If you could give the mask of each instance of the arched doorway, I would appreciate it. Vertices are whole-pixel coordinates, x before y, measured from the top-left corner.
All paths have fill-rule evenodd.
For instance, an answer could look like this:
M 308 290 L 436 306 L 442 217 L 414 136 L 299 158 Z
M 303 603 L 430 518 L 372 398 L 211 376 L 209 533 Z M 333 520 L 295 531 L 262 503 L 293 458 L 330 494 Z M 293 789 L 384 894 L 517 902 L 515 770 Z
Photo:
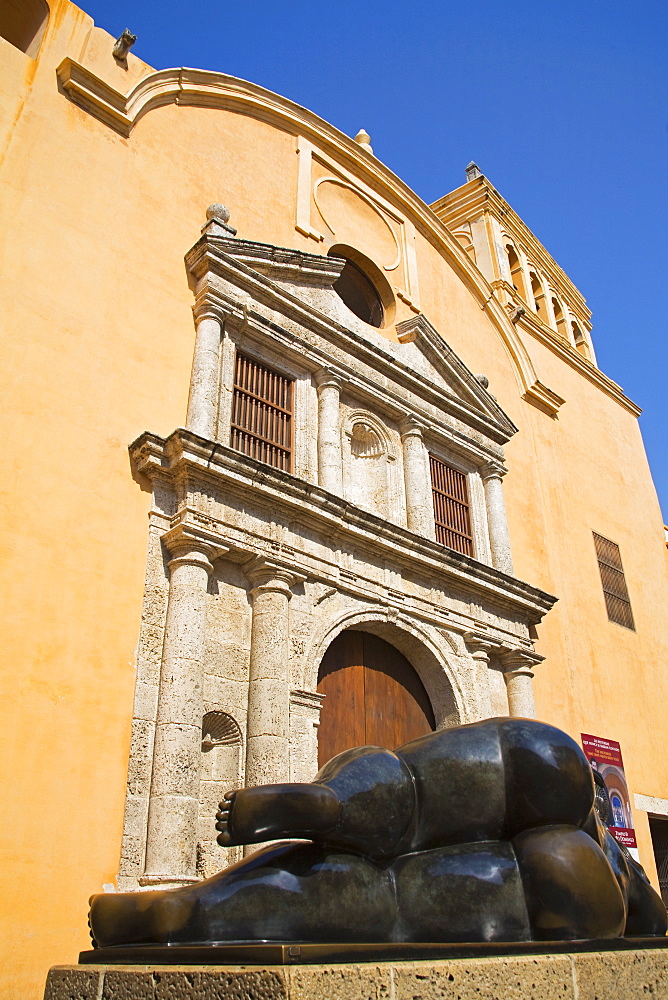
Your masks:
M 433 730 L 435 726 L 433 710 L 421 680 L 407 659 L 394 647 L 376 635 L 356 630 L 344 630 L 329 646 L 320 665 L 317 691 L 325 696 L 318 733 L 318 767 L 336 754 L 350 747 L 368 744 L 393 748 Z

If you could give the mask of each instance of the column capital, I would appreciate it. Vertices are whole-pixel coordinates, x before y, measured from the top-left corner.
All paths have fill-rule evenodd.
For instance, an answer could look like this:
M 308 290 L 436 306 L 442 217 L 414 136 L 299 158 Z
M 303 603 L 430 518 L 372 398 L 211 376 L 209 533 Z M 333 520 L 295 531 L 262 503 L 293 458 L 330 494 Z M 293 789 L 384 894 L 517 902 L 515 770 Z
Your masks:
M 483 483 L 485 483 L 492 479 L 496 479 L 501 480 L 507 473 L 507 469 L 501 460 L 487 460 L 479 469 L 479 470 Z
M 399 424 L 399 429 L 402 441 L 406 438 L 411 436 L 418 437 L 421 441 L 426 427 L 424 421 L 410 414 L 406 414 Z
M 229 551 L 229 547 L 221 543 L 212 535 L 190 524 L 177 523 L 161 536 L 161 540 L 172 557 L 168 566 L 191 564 L 200 566 L 206 569 L 209 574 L 213 571 L 213 561 Z
M 243 564 L 243 570 L 251 585 L 251 595 L 272 591 L 282 592 L 288 599 L 292 596 L 290 588 L 306 579 L 306 575 L 262 556 L 254 556 L 247 562 Z
M 340 391 L 343 383 L 343 379 L 341 375 L 333 369 L 327 367 L 323 367 L 315 372 L 313 377 L 316 387 L 319 392 L 326 388 L 335 388 Z
M 534 676 L 533 668 L 544 661 L 545 657 L 533 650 L 521 647 L 507 648 L 500 649 L 500 658 L 503 671 L 506 676 L 523 674 L 532 677 Z
M 192 307 L 195 321 L 197 325 L 206 320 L 213 320 L 222 325 L 224 317 L 221 312 L 205 298 L 204 298 Z
M 475 659 L 488 661 L 490 652 L 498 648 L 498 644 L 488 637 L 472 631 L 464 633 L 462 637 L 471 656 Z

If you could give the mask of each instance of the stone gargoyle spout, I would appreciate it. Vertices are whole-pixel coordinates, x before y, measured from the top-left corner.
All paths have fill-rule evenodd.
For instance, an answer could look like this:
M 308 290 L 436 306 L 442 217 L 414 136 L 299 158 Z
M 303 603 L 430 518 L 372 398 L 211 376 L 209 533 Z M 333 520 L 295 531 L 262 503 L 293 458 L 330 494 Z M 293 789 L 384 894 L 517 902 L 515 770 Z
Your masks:
M 570 737 L 552 726 L 525 719 L 497 718 L 431 733 L 393 751 L 369 746 L 346 750 L 324 766 L 311 784 L 272 784 L 227 794 L 216 817 L 222 846 L 289 839 L 264 848 L 213 877 L 193 885 L 164 891 L 93 896 L 89 921 L 96 946 L 104 948 L 137 944 L 180 945 L 250 942 L 510 942 L 665 935 L 666 910 L 641 869 L 616 843 L 596 813 L 594 781 L 585 755 Z

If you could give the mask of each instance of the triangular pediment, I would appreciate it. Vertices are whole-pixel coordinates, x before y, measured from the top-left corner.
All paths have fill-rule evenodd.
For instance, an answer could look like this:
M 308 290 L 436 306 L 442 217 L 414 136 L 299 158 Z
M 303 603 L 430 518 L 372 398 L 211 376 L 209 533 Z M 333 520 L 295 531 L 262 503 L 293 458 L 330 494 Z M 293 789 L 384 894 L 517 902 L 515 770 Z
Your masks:
M 414 349 L 424 358 L 432 372 L 433 377 L 444 383 L 444 388 L 467 406 L 495 424 L 510 437 L 516 432 L 517 428 L 500 406 L 496 400 L 487 390 L 485 376 L 475 376 L 422 313 L 396 324 L 396 332 L 401 345 L 414 345 Z
M 217 279 L 233 283 L 258 303 L 263 302 L 275 311 L 274 316 L 281 313 L 327 337 L 327 330 L 338 337 L 345 333 L 351 340 L 351 354 L 363 343 L 372 351 L 388 375 L 387 363 L 396 368 L 396 377 L 404 379 L 408 373 L 437 392 L 441 406 L 466 425 L 474 426 L 500 443 L 506 441 L 518 430 L 486 388 L 484 376 L 475 376 L 422 313 L 396 323 L 397 342 L 362 321 L 344 304 L 333 287 L 345 262 L 339 258 L 240 239 L 214 230 L 210 222 L 204 236 L 186 256 L 187 267 L 199 284 L 204 281 L 209 292 L 215 290 Z

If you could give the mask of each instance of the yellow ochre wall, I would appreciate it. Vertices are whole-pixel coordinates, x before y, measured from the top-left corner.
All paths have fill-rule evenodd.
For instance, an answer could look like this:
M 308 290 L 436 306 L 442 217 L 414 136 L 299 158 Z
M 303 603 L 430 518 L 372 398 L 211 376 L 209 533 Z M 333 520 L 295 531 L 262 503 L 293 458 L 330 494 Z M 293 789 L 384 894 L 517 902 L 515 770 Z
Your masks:
M 134 660 L 143 594 L 149 496 L 132 478 L 126 446 L 145 428 L 166 435 L 185 420 L 194 331 L 183 255 L 198 238 L 207 204 L 224 200 L 241 237 L 316 252 L 325 251 L 295 229 L 296 128 L 239 112 L 171 105 L 148 111 L 126 139 L 72 102 L 58 86 L 56 68 L 69 56 L 124 93 L 152 70 L 131 54 L 124 70 L 110 56 L 113 40 L 68 0 L 52 0 L 49 24 L 36 61 L 0 38 L 0 214 L 5 230 L 0 267 L 5 286 L 0 305 L 4 352 L 2 517 L 3 609 L 3 697 L 0 703 L 4 811 L 0 830 L 2 997 L 38 1000 L 50 964 L 72 962 L 87 945 L 87 897 L 112 881 L 118 869 L 134 680 Z M 420 199 L 406 192 L 407 204 L 414 204 L 421 309 L 472 371 L 490 377 L 490 390 L 520 429 L 507 448 L 506 496 L 516 575 L 560 597 L 539 631 L 538 650 L 547 657 L 534 681 L 539 717 L 564 727 L 578 740 L 582 730 L 621 741 L 631 791 L 668 798 L 668 767 L 663 750 L 665 735 L 668 585 L 661 519 L 635 417 L 526 333 L 526 346 L 543 382 L 566 399 L 556 420 L 523 399 L 513 363 L 484 302 L 485 279 L 467 277 L 467 257 L 453 238 L 427 236 Z M 630 632 L 607 621 L 593 548 L 592 529 L 620 544 L 638 631 Z M 387 172 L 323 122 L 330 154 L 358 167 L 391 202 Z M 655 878 L 646 815 L 635 812 L 642 861 Z M 364 218 L 350 218 L 350 241 L 364 240 Z M 397 320 L 411 314 L 399 303 Z

